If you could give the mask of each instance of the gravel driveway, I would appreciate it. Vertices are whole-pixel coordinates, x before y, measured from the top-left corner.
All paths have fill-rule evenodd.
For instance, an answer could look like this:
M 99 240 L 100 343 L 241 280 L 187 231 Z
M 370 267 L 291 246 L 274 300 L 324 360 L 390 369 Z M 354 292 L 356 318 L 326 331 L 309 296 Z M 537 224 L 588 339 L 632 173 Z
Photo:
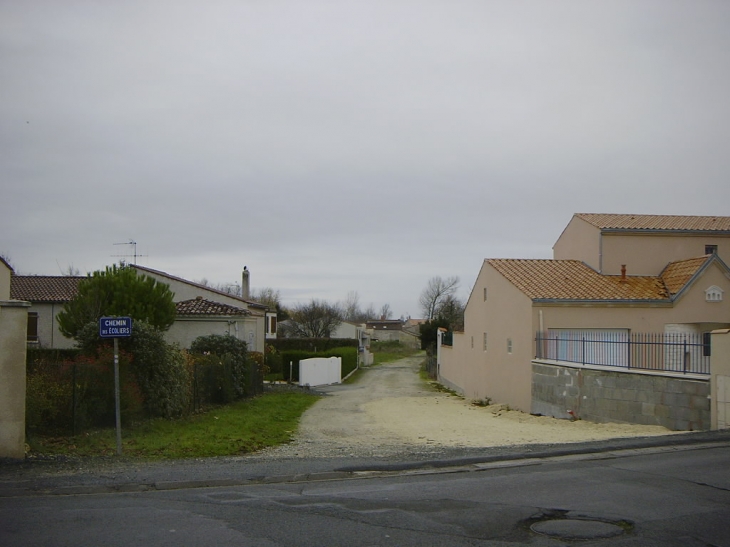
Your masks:
M 567 443 L 668 434 L 672 432 L 662 427 L 625 424 L 598 424 L 582 421 L 573 422 L 531 415 L 509 410 L 503 405 L 481 407 L 447 393 L 440 392 L 419 377 L 418 368 L 424 357 L 420 355 L 365 369 L 355 383 L 320 387 L 315 389 L 326 396 L 304 413 L 292 443 L 264 451 L 268 457 L 387 457 L 401 454 L 426 455 L 437 453 L 445 449 Z

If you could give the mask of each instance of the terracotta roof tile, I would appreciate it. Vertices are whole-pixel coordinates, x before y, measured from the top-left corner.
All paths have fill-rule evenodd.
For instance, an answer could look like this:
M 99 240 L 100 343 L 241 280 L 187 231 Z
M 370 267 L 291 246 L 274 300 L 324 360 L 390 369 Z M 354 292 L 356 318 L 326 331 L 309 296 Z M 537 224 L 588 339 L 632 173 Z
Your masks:
M 230 316 L 249 316 L 253 314 L 245 309 L 221 303 L 215 302 L 200 298 L 196 298 L 176 303 L 176 310 L 178 315 L 183 315 L 187 316 L 191 315 Z
M 580 261 L 575 260 L 525 259 L 491 259 L 486 262 L 532 299 L 563 300 L 665 300 L 670 297 L 661 278 L 652 276 L 627 276 L 623 281 L 619 275 L 602 275 Z
M 70 301 L 75 297 L 78 291 L 78 284 L 88 278 L 85 276 L 29 276 L 11 275 L 11 291 L 10 298 L 32 302 L 63 303 Z
M 730 216 L 696 216 L 662 215 L 616 214 L 600 214 L 578 213 L 575 216 L 602 230 L 651 230 L 717 232 L 723 232 L 730 231 Z
M 670 294 L 675 295 L 684 287 L 697 272 L 708 260 L 708 256 L 694 258 L 675 262 L 669 264 L 660 275 Z

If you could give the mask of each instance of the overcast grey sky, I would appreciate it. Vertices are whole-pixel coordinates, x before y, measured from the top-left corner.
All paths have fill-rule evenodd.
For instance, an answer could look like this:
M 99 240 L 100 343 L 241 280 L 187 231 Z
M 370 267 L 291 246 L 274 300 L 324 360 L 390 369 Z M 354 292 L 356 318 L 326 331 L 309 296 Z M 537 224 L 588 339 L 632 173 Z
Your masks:
M 730 2 L 725 0 L 489 1 L 285 1 L 267 0 L 145 1 L 0 0 L 0 253 L 8 256 L 17 273 L 55 275 L 72 266 L 84 273 L 109 266 L 130 249 L 113 244 L 135 239 L 140 264 L 188 279 L 222 283 L 239 281 L 244 264 L 251 270 L 252 286 L 279 289 L 287 305 L 314 298 L 343 301 L 349 291 L 358 291 L 362 306 L 389 304 L 396 315 L 420 316 L 417 298 L 430 277 L 459 275 L 465 299 L 484 258 L 550 258 L 555 241 L 574 212 L 730 215 Z

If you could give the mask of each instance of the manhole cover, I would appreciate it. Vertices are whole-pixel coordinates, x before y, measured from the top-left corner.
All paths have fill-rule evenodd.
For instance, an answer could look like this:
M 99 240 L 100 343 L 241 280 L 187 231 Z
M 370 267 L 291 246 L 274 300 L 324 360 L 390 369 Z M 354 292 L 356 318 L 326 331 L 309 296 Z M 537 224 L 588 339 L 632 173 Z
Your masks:
M 603 521 L 584 519 L 556 519 L 537 522 L 529 527 L 534 532 L 552 537 L 568 540 L 579 540 L 596 539 L 614 537 L 624 533 L 624 529 L 618 525 Z

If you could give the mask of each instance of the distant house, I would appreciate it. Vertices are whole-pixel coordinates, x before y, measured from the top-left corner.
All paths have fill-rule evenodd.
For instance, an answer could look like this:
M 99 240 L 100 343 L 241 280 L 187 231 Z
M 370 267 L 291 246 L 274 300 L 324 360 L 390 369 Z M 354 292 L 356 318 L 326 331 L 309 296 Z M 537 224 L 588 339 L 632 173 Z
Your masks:
M 165 334 L 167 340 L 188 347 L 197 336 L 211 334 L 230 334 L 247 342 L 252 351 L 263 351 L 267 336 L 275 336 L 276 314 L 268 311 L 265 306 L 237 296 L 232 295 L 156 270 L 130 264 L 139 274 L 151 277 L 169 286 L 174 295 L 177 313 L 176 321 Z M 65 303 L 73 299 L 78 291 L 78 284 L 86 278 L 82 276 L 22 276 L 12 275 L 10 279 L 11 298 L 30 302 L 28 325 L 28 343 L 33 346 L 47 348 L 72 348 L 76 342 L 63 336 L 58 328 L 57 316 Z
M 332 334 L 330 338 L 339 339 L 351 339 L 358 340 L 358 345 L 362 350 L 366 350 L 370 348 L 370 335 L 364 323 L 358 323 L 347 321 L 343 321 Z
M 178 319 L 166 336 L 186 347 L 194 340 L 193 333 L 211 330 L 210 334 L 225 332 L 247 342 L 249 350 L 263 352 L 266 339 L 276 337 L 276 313 L 265 306 L 249 299 L 249 270 L 245 267 L 242 273 L 242 296 L 234 295 L 157 270 L 132 264 L 135 270 L 168 285 L 175 295 L 174 299 L 178 308 Z M 180 303 L 186 303 L 181 308 Z
M 730 270 L 723 258 L 730 257 L 730 217 L 575 214 L 555 245 L 553 260 L 513 259 L 488 259 L 484 261 L 466 306 L 464 331 L 453 333 L 453 344 L 440 346 L 439 380 L 471 399 L 490 399 L 527 412 L 533 411 L 532 382 L 533 361 L 543 348 L 536 345 L 536 336 L 557 341 L 544 356 L 560 361 L 571 346 L 558 340 L 578 340 L 613 339 L 627 342 L 616 355 L 586 356 L 585 342 L 579 349 L 584 353 L 580 358 L 601 365 L 601 359 L 611 359 L 604 364 L 622 367 L 630 366 L 629 339 L 630 333 L 691 334 L 708 338 L 711 330 L 730 327 Z M 674 355 L 666 350 L 661 357 L 665 366 L 681 371 L 693 368 L 692 360 L 704 358 L 683 353 Z
M 27 339 L 29 346 L 45 348 L 66 349 L 75 347 L 75 341 L 64 336 L 59 330 L 57 316 L 62 309 L 64 304 L 74 298 L 78 291 L 78 284 L 86 278 L 85 276 L 43 276 L 13 275 L 11 279 L 11 299 L 24 300 L 31 303 L 28 313 Z
M 379 341 L 380 342 L 397 341 L 407 346 L 416 348 L 420 348 L 420 335 L 411 328 L 406 330 L 406 323 L 400 319 L 394 320 L 388 320 L 382 319 L 367 321 L 366 328 L 373 342 Z

